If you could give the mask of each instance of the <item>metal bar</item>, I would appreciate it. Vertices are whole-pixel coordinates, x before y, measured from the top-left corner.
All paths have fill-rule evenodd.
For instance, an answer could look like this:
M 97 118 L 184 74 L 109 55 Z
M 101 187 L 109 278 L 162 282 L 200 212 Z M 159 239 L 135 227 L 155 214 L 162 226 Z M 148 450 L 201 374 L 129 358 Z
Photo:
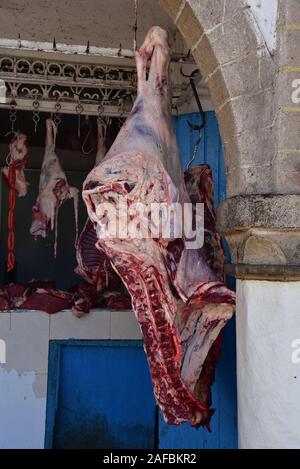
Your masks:
M 20 73 L 15 74 L 11 72 L 6 72 L 0 71 L 0 79 L 1 79 L 7 82 L 16 83 L 29 84 L 36 85 L 34 84 L 45 85 L 53 85 L 73 87 L 101 88 L 109 89 L 113 88 L 133 91 L 137 88 L 130 82 L 115 80 L 89 79 L 87 78 L 83 79 L 79 78 L 74 81 L 71 77 L 55 76 L 48 75 L 48 77 L 44 79 L 43 75 L 26 74 Z
M 83 107 L 82 115 L 99 116 L 99 102 L 95 102 L 94 104 L 89 103 L 85 103 L 84 100 L 80 100 Z M 16 98 L 16 109 L 26 111 L 33 111 L 33 104 L 34 100 L 26 98 Z M 60 112 L 64 114 L 77 114 L 76 107 L 78 106 L 78 102 L 68 102 L 60 101 L 61 107 Z M 55 106 L 56 102 L 54 99 L 53 101 L 47 100 L 39 100 L 39 111 L 49 113 L 56 112 Z M 118 106 L 108 105 L 103 104 L 103 108 L 101 111 L 101 115 L 113 117 L 120 117 L 120 110 Z M 0 103 L 0 108 L 10 110 L 10 104 L 8 103 L 6 104 Z M 121 113 L 125 116 L 129 115 L 130 109 L 126 109 Z
M 130 114 L 131 108 L 126 109 L 121 111 L 118 106 L 103 104 L 101 111 L 101 116 L 114 117 L 126 117 Z M 99 115 L 99 103 L 92 104 L 90 103 L 85 103 L 84 101 L 80 101 L 83 107 L 82 115 L 97 116 Z M 19 111 L 33 111 L 33 99 L 28 99 L 16 98 L 16 109 Z M 59 112 L 62 114 L 77 114 L 76 108 L 79 103 L 73 102 L 75 103 L 60 101 L 61 107 Z M 40 101 L 39 112 L 49 113 L 56 112 L 55 105 L 57 101 L 42 100 L 44 101 Z M 10 103 L 0 103 L 0 109 L 10 110 Z M 172 109 L 172 115 L 178 115 L 177 110 L 175 105 Z
M 100 65 L 104 64 L 111 65 L 130 66 L 135 67 L 135 61 L 132 51 L 126 51 L 118 55 L 118 49 L 111 49 L 105 52 L 105 49 L 101 49 L 102 53 L 94 53 L 92 46 L 90 49 L 90 53 L 86 55 L 86 46 L 82 46 L 83 48 L 82 52 L 67 52 L 59 50 L 59 44 L 57 44 L 57 51 L 54 52 L 52 48 L 52 44 L 50 45 L 51 49 L 49 50 L 41 48 L 36 49 L 26 48 L 22 42 L 22 48 L 0 46 L 0 55 L 4 56 L 8 55 L 13 57 L 24 58 L 28 58 L 63 62 L 65 61 L 80 64 L 87 64 Z M 180 53 L 173 53 L 171 56 L 171 63 L 191 64 L 195 64 L 195 62 L 192 54 Z

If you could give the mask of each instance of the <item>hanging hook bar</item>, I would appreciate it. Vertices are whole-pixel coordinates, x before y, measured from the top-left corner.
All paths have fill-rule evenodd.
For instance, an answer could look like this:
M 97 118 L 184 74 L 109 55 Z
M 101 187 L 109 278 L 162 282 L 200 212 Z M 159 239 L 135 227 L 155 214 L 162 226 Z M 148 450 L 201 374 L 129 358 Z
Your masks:
M 16 102 L 13 100 L 12 99 L 9 113 L 9 119 L 11 123 L 11 130 L 6 133 L 5 136 L 5 137 L 11 135 L 9 134 L 13 134 L 16 138 L 18 142 L 19 139 L 19 132 L 15 131 L 14 128 L 17 117 Z M 7 167 L 8 165 L 9 167 L 11 160 L 11 153 L 9 149 L 9 152 L 6 157 L 5 159 Z
M 55 106 L 54 119 L 54 123 L 57 129 L 61 122 L 61 105 L 59 101 L 57 99 Z
M 89 116 L 87 114 L 85 117 L 85 122 L 87 123 L 88 127 L 88 131 L 86 135 L 82 144 L 81 150 L 84 155 L 88 155 L 92 153 L 94 150 L 93 146 L 90 150 L 85 150 L 85 145 L 91 133 L 91 125 L 89 120 Z
M 120 57 L 122 56 L 122 43 L 120 43 L 119 48 L 117 55 Z
M 36 134 L 38 123 L 40 122 L 39 109 L 39 105 L 40 105 L 38 100 L 37 98 L 37 96 L 33 102 L 33 114 L 34 130 Z
M 9 114 L 9 118 L 11 125 L 11 131 L 10 131 L 5 135 L 10 135 L 8 134 L 12 133 L 16 134 L 15 129 L 14 129 L 17 118 L 17 113 L 16 104 L 15 100 L 12 100 L 10 104 Z
M 187 123 L 191 131 L 198 131 L 199 135 L 194 147 L 192 156 L 187 165 L 187 171 L 195 159 L 200 143 L 202 139 L 202 131 L 206 124 L 206 116 L 201 103 L 197 90 L 194 80 L 196 75 L 199 73 L 198 69 L 195 70 L 189 75 L 184 74 L 181 66 L 180 72 L 183 76 L 189 78 L 191 87 L 198 107 L 201 118 L 201 124 L 199 125 L 194 124 L 189 121 Z
M 97 121 L 98 122 L 103 125 L 105 125 L 105 118 L 102 117 L 104 111 L 104 107 L 102 103 L 98 106 L 98 110 Z
M 5 158 L 6 166 L 9 167 L 11 160 L 11 152 L 10 149 L 6 157 Z M 4 135 L 7 136 L 11 134 L 14 134 L 18 142 L 19 137 L 19 133 L 12 130 L 8 132 Z
M 81 103 L 79 102 L 76 107 L 75 109 L 77 114 L 78 114 L 78 137 L 80 137 L 80 131 L 81 125 L 80 123 L 81 119 L 81 115 L 84 109 Z

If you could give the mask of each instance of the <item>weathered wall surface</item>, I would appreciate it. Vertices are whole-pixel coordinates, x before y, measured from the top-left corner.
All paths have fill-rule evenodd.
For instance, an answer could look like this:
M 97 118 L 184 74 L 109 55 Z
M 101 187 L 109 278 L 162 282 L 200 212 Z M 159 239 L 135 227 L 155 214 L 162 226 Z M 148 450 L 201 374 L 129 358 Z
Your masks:
M 272 137 L 272 131 L 274 116 L 274 93 L 275 63 L 266 45 L 266 41 L 248 4 L 243 0 L 189 0 L 185 1 L 161 0 L 161 3 L 169 13 L 192 52 L 209 89 L 217 115 L 225 152 L 228 197 L 244 194 L 267 193 L 272 192 L 272 161 L 274 153 L 274 141 Z
M 300 265 L 299 247 L 300 223 L 297 210 L 299 204 L 300 170 L 299 100 L 300 88 L 299 74 L 300 54 L 299 42 L 300 20 L 300 0 L 281 0 L 272 3 L 267 0 L 176 0 L 160 0 L 172 18 L 192 52 L 208 87 L 215 107 L 224 147 L 227 182 L 227 199 L 219 208 L 219 230 L 225 234 L 230 245 L 234 263 L 246 265 L 260 265 L 259 278 L 268 278 L 271 271 L 263 266 L 274 265 Z M 284 272 L 277 269 L 277 279 L 300 278 L 299 268 L 284 268 Z M 239 268 L 239 275 L 252 275 L 248 266 L 244 273 Z M 257 268 L 252 277 L 257 278 Z
M 32 449 L 44 448 L 48 367 L 48 356 L 49 340 L 74 338 L 81 339 L 141 339 L 140 329 L 132 311 L 112 312 L 105 310 L 94 311 L 80 319 L 74 317 L 70 311 L 61 312 L 51 316 L 43 312 L 33 311 L 4 313 L 0 313 L 0 339 L 6 343 L 6 363 L 0 363 L 0 448 Z
M 237 369 L 238 391 L 239 439 L 239 447 L 243 449 L 261 449 L 265 448 L 277 449 L 300 448 L 299 422 L 300 418 L 299 396 L 300 390 L 300 361 L 299 357 L 300 339 L 300 282 L 290 282 L 285 284 L 276 282 L 248 281 L 238 281 L 237 286 L 238 299 L 237 310 Z
M 285 1 L 281 0 L 279 4 L 278 41 L 277 66 L 278 71 L 276 87 L 277 112 L 276 117 L 276 123 L 274 128 L 277 139 L 277 144 L 274 159 L 273 175 L 275 191 L 284 194 L 300 194 L 300 4 L 299 0 L 291 0 Z

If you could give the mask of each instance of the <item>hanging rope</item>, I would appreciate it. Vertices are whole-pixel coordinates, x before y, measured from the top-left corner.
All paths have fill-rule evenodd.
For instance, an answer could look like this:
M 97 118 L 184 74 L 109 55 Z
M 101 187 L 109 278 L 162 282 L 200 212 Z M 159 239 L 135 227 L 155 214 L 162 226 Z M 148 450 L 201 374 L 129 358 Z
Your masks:
M 11 125 L 11 131 L 14 132 L 14 127 L 16 122 L 17 116 L 16 103 L 14 102 L 12 102 L 10 107 L 9 114 L 9 118 Z
M 61 123 L 61 105 L 57 99 L 57 101 L 55 105 L 55 109 L 54 116 L 53 120 L 56 127 L 57 129 Z
M 33 102 L 33 117 L 34 127 L 34 131 L 36 134 L 38 124 L 40 120 L 39 111 L 39 103 L 38 99 L 35 99 Z
M 81 115 L 84 109 L 81 103 L 79 102 L 76 107 L 75 109 L 78 116 L 78 138 L 80 138 L 81 132 L 80 133 L 81 127 Z

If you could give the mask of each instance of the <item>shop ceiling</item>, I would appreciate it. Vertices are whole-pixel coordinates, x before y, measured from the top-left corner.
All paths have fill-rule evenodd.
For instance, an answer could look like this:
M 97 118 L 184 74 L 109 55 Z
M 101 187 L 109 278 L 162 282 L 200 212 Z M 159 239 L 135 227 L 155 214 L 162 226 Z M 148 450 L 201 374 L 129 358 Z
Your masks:
M 171 76 L 173 84 L 173 107 L 174 113 L 192 112 L 197 110 L 188 78 L 182 75 L 188 75 L 195 70 L 194 61 L 175 26 L 159 5 L 159 0 L 137 0 L 137 17 L 135 13 L 135 0 L 67 0 L 63 2 L 56 0 L 49 2 L 42 0 L 2 0 L 0 8 L 0 107 L 10 108 L 15 105 L 17 109 L 69 113 L 118 116 L 127 115 L 135 98 L 136 86 L 136 76 L 133 50 L 135 38 L 138 47 L 142 42 L 148 29 L 155 23 L 168 30 L 173 53 L 172 57 Z M 211 109 L 211 103 L 207 90 L 198 75 L 198 90 L 204 110 Z M 134 26 L 137 18 L 137 30 L 135 35 Z

